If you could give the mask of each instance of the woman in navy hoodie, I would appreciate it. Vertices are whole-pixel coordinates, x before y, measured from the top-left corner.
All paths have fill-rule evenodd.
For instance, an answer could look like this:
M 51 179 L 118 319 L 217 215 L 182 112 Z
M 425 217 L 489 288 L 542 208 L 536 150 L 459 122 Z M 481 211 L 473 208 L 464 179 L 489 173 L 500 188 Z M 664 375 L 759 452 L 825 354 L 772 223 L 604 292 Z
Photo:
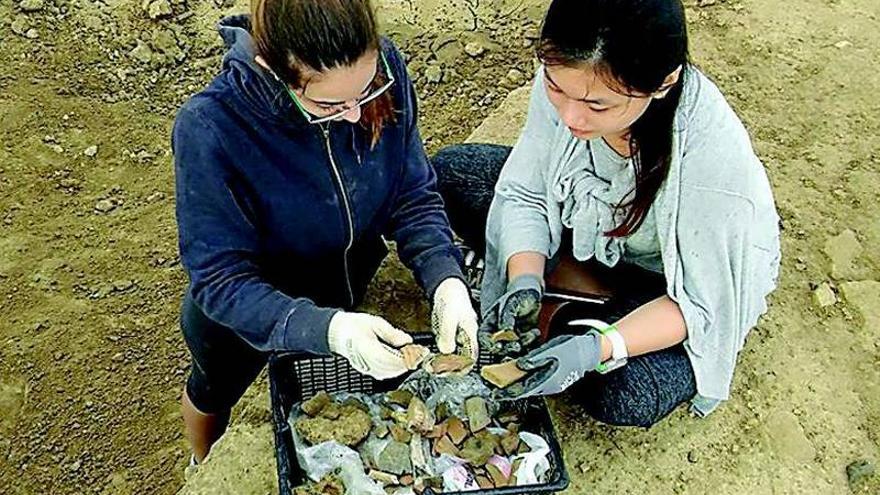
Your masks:
M 432 324 L 441 352 L 461 351 L 476 356 L 477 322 L 459 266 L 459 258 L 417 127 L 416 98 L 401 55 L 389 41 L 379 37 L 370 0 L 254 0 L 251 15 L 223 19 L 219 31 L 229 48 L 218 76 L 179 110 L 172 138 L 175 161 L 177 213 L 182 261 L 191 280 L 182 307 L 182 329 L 193 360 L 182 398 L 182 414 L 195 461 L 201 461 L 226 428 L 230 410 L 265 365 L 269 352 L 288 350 L 341 355 L 358 371 L 383 380 L 407 371 L 398 348 L 412 341 L 410 337 L 378 316 L 354 312 L 386 252 L 384 239 L 396 241 L 398 253 L 433 303 Z

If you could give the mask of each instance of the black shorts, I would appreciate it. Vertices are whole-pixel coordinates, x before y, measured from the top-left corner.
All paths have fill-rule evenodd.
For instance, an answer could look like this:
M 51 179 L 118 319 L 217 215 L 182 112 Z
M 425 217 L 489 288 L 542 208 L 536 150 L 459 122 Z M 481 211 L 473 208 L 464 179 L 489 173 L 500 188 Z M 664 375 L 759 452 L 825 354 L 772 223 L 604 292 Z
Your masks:
M 192 358 L 191 368 L 186 384 L 186 392 L 193 405 L 201 412 L 208 414 L 220 414 L 228 412 L 240 399 L 259 374 L 268 361 L 269 353 L 258 351 L 229 328 L 215 322 L 207 317 L 187 293 L 182 305 L 181 314 L 181 329 Z

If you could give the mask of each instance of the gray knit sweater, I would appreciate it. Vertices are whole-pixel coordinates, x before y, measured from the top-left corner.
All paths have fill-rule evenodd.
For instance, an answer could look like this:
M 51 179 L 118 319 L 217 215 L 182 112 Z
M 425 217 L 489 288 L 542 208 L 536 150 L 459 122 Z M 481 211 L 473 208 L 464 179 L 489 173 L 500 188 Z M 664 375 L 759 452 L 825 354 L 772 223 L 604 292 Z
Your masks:
M 675 120 L 670 172 L 650 210 L 656 222 L 658 246 L 669 297 L 678 303 L 686 322 L 688 337 L 684 344 L 695 372 L 698 394 L 692 403 L 694 412 L 708 414 L 723 400 L 727 400 L 737 356 L 750 329 L 767 309 L 766 296 L 775 288 L 780 259 L 778 217 L 766 172 L 753 150 L 747 131 L 714 84 L 693 66 L 685 72 L 685 86 Z M 611 239 L 601 234 L 617 224 L 612 208 L 632 187 L 633 173 L 625 170 L 608 180 L 598 176 L 592 168 L 588 142 L 576 139 L 559 119 L 547 97 L 541 66 L 535 79 L 525 126 L 501 174 L 488 219 L 486 265 L 481 294 L 483 316 L 491 321 L 490 307 L 506 289 L 506 262 L 516 253 L 533 250 L 551 258 L 559 248 L 563 230 L 568 227 L 573 233 L 573 255 L 580 260 L 594 258 L 611 267 L 626 256 L 626 239 Z

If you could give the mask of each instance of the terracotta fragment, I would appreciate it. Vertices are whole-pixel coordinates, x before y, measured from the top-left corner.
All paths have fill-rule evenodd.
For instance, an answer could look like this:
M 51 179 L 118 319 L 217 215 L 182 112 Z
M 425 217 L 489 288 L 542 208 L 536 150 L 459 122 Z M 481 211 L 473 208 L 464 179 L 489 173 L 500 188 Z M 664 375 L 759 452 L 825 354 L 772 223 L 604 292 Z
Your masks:
M 444 423 L 436 424 L 432 430 L 424 435 L 427 438 L 435 439 L 441 437 L 445 435 L 447 431 L 447 422 L 442 422 Z
M 398 485 L 399 481 L 398 477 L 393 474 L 377 470 L 371 469 L 368 473 L 369 477 L 378 482 L 384 486 L 394 485 Z
M 432 431 L 435 424 L 435 419 L 423 401 L 417 397 L 413 397 L 410 402 L 406 415 L 406 423 L 409 428 L 420 433 L 427 433 Z
M 463 422 L 458 417 L 451 417 L 445 422 L 446 426 L 447 434 L 455 445 L 460 445 L 468 435 L 468 431 Z
M 497 436 L 492 434 L 487 431 L 482 431 L 477 434 L 467 439 L 460 450 L 462 458 L 466 460 L 472 465 L 477 466 L 481 466 L 485 465 L 489 458 L 495 454 L 495 450 L 499 441 Z
M 485 467 L 492 480 L 495 487 L 499 488 L 508 486 L 509 478 L 504 475 L 499 468 L 492 464 L 487 464 Z
M 336 474 L 329 474 L 317 482 L 294 488 L 294 495 L 344 495 L 346 490 L 342 481 Z
M 432 451 L 433 453 L 438 456 L 442 454 L 445 454 L 453 456 L 458 457 L 460 454 L 458 449 L 449 437 L 445 435 L 441 437 L 434 440 Z
M 413 370 L 417 369 L 424 359 L 428 357 L 430 353 L 429 349 L 423 346 L 415 344 L 409 344 L 400 349 L 407 367 L 408 369 Z
M 399 481 L 401 485 L 408 486 L 412 485 L 414 480 L 413 476 L 410 474 L 406 474 L 404 475 L 399 477 Z
M 506 433 L 501 438 L 500 445 L 504 455 L 510 456 L 516 453 L 519 447 L 520 441 L 518 433 L 518 424 L 513 423 Z
M 499 388 L 505 388 L 525 377 L 528 373 L 520 369 L 516 364 L 516 360 L 511 360 L 499 364 L 483 366 L 480 372 L 481 377 L 493 385 Z
M 475 480 L 480 488 L 481 489 L 486 490 L 495 488 L 495 486 L 489 478 L 485 476 L 480 475 L 475 477 Z
M 440 374 L 456 372 L 457 373 L 467 373 L 473 367 L 474 363 L 473 359 L 469 357 L 456 354 L 439 354 L 428 360 L 426 366 L 428 371 L 435 374 Z
M 504 331 L 500 331 L 493 333 L 490 337 L 493 342 L 514 342 L 519 340 L 519 336 L 516 332 L 509 330 Z

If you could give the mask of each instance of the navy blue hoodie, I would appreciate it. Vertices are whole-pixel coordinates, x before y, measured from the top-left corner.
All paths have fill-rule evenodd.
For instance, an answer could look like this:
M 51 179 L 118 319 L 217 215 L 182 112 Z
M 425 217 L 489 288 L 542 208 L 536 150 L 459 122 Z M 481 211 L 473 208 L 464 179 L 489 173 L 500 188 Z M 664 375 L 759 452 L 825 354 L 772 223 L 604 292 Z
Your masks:
M 247 16 L 235 16 L 220 21 L 220 34 L 230 49 L 223 60 L 222 72 L 205 89 L 191 98 L 178 112 L 172 135 L 176 177 L 176 204 L 181 258 L 190 278 L 189 293 L 196 304 L 211 319 L 230 328 L 259 350 L 293 350 L 329 354 L 326 334 L 330 319 L 339 308 L 349 309 L 358 304 L 386 252 L 383 237 L 395 240 L 401 260 L 414 272 L 417 281 L 430 297 L 440 282 L 447 277 L 461 277 L 458 255 L 417 127 L 416 98 L 401 55 L 387 39 L 381 43 L 396 81 L 391 88 L 397 117 L 384 128 L 377 144 L 371 147 L 369 132 L 360 125 L 343 121 L 320 125 L 308 124 L 297 111 L 283 86 L 257 64 Z

